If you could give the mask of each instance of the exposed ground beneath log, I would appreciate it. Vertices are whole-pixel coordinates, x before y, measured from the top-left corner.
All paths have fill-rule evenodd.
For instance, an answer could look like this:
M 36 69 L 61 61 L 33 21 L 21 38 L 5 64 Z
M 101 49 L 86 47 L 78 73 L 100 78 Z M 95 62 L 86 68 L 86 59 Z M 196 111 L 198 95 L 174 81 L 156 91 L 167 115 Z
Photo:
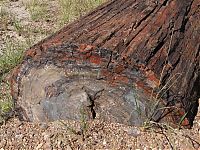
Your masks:
M 132 127 L 118 124 L 108 123 L 100 121 L 87 122 L 87 130 L 84 131 L 84 138 L 81 134 L 80 128 L 84 126 L 79 122 L 69 121 L 65 121 L 66 126 L 59 122 L 36 124 L 38 123 L 34 123 L 23 122 L 16 120 L 10 120 L 7 124 L 0 127 L 1 136 L 0 137 L 0 147 L 4 149 L 58 149 L 69 149 L 67 150 L 76 149 L 84 150 L 109 149 L 118 149 L 122 150 L 129 149 L 176 149 L 185 150 L 200 149 L 200 124 L 195 123 L 193 129 L 189 130 L 185 129 L 181 130 L 171 129 L 168 130 L 156 128 L 151 128 L 147 131 L 145 131 L 141 128 Z

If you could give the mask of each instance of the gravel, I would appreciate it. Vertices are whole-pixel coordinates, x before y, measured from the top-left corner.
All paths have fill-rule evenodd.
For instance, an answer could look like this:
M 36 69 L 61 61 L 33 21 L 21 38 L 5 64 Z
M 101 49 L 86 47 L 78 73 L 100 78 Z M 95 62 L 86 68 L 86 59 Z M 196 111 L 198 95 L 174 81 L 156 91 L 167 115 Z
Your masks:
M 78 149 L 82 150 L 91 149 L 97 150 L 96 149 L 138 149 L 200 149 L 200 144 L 199 146 L 200 138 L 200 127 L 196 122 L 193 129 L 181 129 L 183 130 L 175 129 L 161 129 L 153 127 L 147 130 L 143 127 L 133 127 L 115 123 L 107 123 L 102 121 L 96 120 L 87 123 L 87 129 L 81 130 L 82 126 L 81 122 L 69 120 L 60 122 L 59 121 L 46 123 L 36 123 L 24 122 L 20 121 L 16 118 L 13 118 L 0 127 L 1 136 L 0 134 L 0 148 L 3 149 L 70 149 Z

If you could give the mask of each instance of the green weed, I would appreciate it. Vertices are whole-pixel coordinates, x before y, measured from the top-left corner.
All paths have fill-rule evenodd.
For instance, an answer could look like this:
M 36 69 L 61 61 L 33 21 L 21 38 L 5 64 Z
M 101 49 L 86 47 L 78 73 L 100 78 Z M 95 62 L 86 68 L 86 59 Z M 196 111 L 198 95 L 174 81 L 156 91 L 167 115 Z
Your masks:
M 82 141 L 84 141 L 87 133 L 87 130 L 89 126 L 87 120 L 87 116 L 85 111 L 83 107 L 81 107 L 80 110 L 80 129 L 78 129 L 78 130 L 72 127 L 71 127 L 62 121 L 60 119 L 60 122 L 69 132 L 74 134 L 76 135 L 80 135 L 82 137 Z
M 4 48 L 1 56 L 0 57 L 0 123 L 1 123 L 7 119 L 9 115 L 10 111 L 12 111 L 14 104 L 12 98 L 10 94 L 10 85 L 7 80 L 4 80 L 7 74 L 17 65 L 22 61 L 22 54 L 24 51 L 25 47 L 28 47 L 23 42 L 16 44 L 15 44 L 9 39 L 7 39 L 5 48 Z
M 4 121 L 8 119 L 6 118 L 9 118 L 14 106 L 14 103 L 10 94 L 9 95 L 10 87 L 8 82 L 0 82 L 0 124 L 4 122 L 6 122 Z
M 13 44 L 13 42 L 8 39 L 6 42 L 6 46 L 3 50 L 2 54 L 4 55 L 0 56 L 0 74 L 2 75 L 10 72 L 11 68 L 12 69 L 22 61 L 22 54 L 24 51 L 24 50 L 27 46 L 23 42 L 21 43 Z

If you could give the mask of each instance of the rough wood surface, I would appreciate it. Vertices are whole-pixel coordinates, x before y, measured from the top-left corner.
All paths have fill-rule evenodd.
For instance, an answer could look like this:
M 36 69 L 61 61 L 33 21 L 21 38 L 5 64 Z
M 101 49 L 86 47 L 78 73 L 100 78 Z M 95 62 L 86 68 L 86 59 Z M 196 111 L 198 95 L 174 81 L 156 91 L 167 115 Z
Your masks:
M 23 92 L 21 81 L 29 73 L 32 68 L 39 68 L 46 64 L 53 64 L 62 68 L 66 68 L 71 62 L 76 64 L 71 66 L 77 66 L 80 59 L 90 67 L 95 64 L 103 71 L 108 72 L 106 76 L 106 80 L 111 81 L 114 77 L 119 76 L 120 82 L 125 81 L 125 85 L 130 84 L 131 81 L 137 87 L 139 87 L 145 91 L 145 96 L 153 96 L 160 100 L 168 108 L 166 112 L 172 112 L 175 107 L 176 112 L 171 113 L 175 123 L 178 123 L 183 115 L 187 115 L 182 124 L 191 125 L 197 110 L 198 104 L 198 99 L 200 96 L 200 21 L 200 0 L 141 0 L 114 0 L 108 2 L 76 21 L 68 25 L 50 37 L 42 41 L 26 51 L 23 63 L 15 69 L 12 79 L 12 84 L 13 88 L 12 95 L 18 101 Z M 131 75 L 131 69 L 137 70 L 140 75 L 136 81 L 130 78 L 136 78 L 136 75 Z M 73 45 L 78 49 L 78 53 L 74 50 Z M 66 50 L 71 44 L 71 51 Z M 145 80 L 141 76 L 144 76 Z

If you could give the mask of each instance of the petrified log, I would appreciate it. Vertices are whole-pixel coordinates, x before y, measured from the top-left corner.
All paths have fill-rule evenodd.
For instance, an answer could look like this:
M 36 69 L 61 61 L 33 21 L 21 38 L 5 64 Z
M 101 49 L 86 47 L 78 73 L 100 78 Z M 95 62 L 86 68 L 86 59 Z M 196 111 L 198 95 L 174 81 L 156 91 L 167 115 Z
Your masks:
M 139 124 L 148 119 L 156 121 L 169 121 L 176 124 L 191 125 L 197 112 L 198 102 L 200 95 L 200 20 L 199 0 L 116 0 L 108 2 L 76 21 L 68 25 L 53 35 L 35 45 L 25 52 L 24 61 L 13 72 L 11 81 L 13 98 L 16 100 L 16 104 L 22 108 L 23 112 L 23 117 L 31 121 L 45 121 L 70 118 L 73 119 L 80 119 L 82 114 L 86 114 L 87 118 L 98 118 L 132 125 Z

